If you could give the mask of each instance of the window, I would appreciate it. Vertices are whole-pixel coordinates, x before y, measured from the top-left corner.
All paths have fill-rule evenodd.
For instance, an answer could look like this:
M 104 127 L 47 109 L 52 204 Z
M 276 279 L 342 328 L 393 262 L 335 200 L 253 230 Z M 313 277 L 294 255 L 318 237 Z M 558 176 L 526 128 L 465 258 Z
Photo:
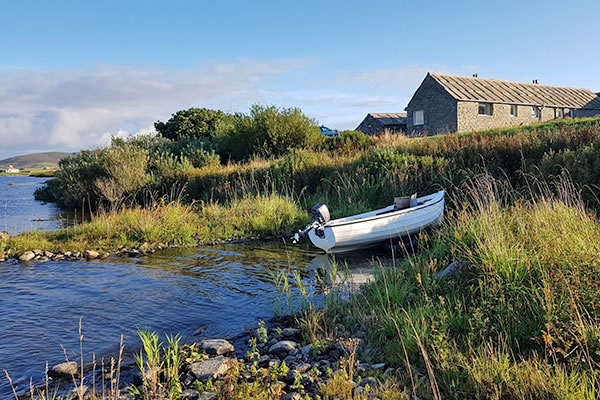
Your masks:
M 563 118 L 563 109 L 559 108 L 556 108 L 555 111 L 555 119 L 559 119 Z
M 486 115 L 491 116 L 493 112 L 493 108 L 491 103 L 479 103 L 478 112 L 479 115 Z
M 531 113 L 532 118 L 539 118 L 540 114 L 540 109 L 538 107 L 534 106 L 532 108 L 532 115 Z
M 510 116 L 513 117 L 517 117 L 517 105 L 511 105 L 510 108 Z
M 573 118 L 573 114 L 572 110 L 567 108 L 567 109 L 564 110 L 564 117 Z
M 413 125 L 423 125 L 424 123 L 424 112 L 423 110 L 413 111 Z

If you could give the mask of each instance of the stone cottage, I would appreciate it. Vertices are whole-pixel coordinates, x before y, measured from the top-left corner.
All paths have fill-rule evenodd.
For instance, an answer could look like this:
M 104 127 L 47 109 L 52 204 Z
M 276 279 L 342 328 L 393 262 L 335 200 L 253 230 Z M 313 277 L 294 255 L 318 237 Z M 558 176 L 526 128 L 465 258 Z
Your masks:
M 385 132 L 398 133 L 405 133 L 407 125 L 406 122 L 407 113 L 369 113 L 355 130 L 360 131 L 368 135 L 374 135 Z
M 600 96 L 588 89 L 579 89 L 538 84 L 536 80 L 531 83 L 522 83 L 476 77 L 466 77 L 444 74 L 428 73 L 405 109 L 408 116 L 406 120 L 407 132 L 415 134 L 434 134 L 461 131 L 470 131 L 529 124 L 538 121 L 547 121 L 552 119 L 586 117 L 600 114 Z

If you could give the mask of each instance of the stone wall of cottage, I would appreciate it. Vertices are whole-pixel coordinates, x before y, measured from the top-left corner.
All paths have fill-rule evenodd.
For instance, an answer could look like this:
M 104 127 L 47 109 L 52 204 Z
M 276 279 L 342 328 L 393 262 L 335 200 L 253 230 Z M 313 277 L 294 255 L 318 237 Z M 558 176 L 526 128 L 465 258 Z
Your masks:
M 479 102 L 467 102 L 459 101 L 457 108 L 458 122 L 457 127 L 459 132 L 464 132 L 506 127 L 532 124 L 541 120 L 537 117 L 532 116 L 532 106 L 517 105 L 517 115 L 512 117 L 510 113 L 511 107 L 509 104 L 493 104 L 493 108 L 492 115 L 478 115 Z M 546 107 L 542 109 L 542 121 L 549 121 L 555 119 L 556 112 L 554 108 Z
M 539 118 L 532 116 L 532 106 L 517 105 L 517 116 L 511 116 L 510 111 L 511 106 L 507 104 L 493 104 L 493 112 L 491 116 L 478 114 L 479 103 L 475 102 L 458 102 L 457 110 L 458 120 L 458 131 L 465 132 L 497 128 L 532 124 L 540 121 Z M 579 118 L 600 115 L 600 110 L 570 109 L 566 108 L 544 107 L 542 111 L 542 122 L 550 121 L 564 117 Z
M 356 129 L 356 130 L 372 136 L 387 132 L 392 133 L 406 133 L 406 125 L 385 125 L 381 123 L 378 119 L 368 115 L 361 123 Z
M 383 125 L 377 119 L 372 117 L 371 115 L 367 115 L 367 116 L 356 129 L 357 130 L 362 132 L 368 135 L 376 135 L 384 130 Z
M 457 101 L 434 79 L 428 75 L 414 94 L 406 109 L 407 113 L 407 133 L 410 135 L 433 135 L 441 133 L 455 132 L 457 129 Z M 424 110 L 424 125 L 414 125 L 414 112 L 419 110 Z

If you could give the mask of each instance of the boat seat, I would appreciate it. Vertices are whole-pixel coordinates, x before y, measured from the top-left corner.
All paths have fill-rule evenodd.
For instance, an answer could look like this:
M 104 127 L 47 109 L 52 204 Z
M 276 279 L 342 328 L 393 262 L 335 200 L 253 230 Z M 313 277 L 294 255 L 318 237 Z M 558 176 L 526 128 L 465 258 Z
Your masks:
M 394 211 L 397 211 L 405 209 L 414 207 L 418 205 L 417 197 L 416 193 L 408 197 L 398 197 L 394 198 Z

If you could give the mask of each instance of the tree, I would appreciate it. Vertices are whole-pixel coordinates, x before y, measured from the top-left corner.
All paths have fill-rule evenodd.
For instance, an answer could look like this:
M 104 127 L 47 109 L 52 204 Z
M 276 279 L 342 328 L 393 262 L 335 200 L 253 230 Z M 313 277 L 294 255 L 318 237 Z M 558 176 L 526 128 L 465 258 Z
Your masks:
M 169 139 L 176 140 L 183 137 L 211 138 L 218 135 L 232 127 L 234 117 L 219 110 L 213 110 L 205 108 L 190 108 L 188 109 L 179 111 L 172 115 L 170 119 L 166 122 L 157 121 L 154 125 L 157 132 L 162 136 Z

